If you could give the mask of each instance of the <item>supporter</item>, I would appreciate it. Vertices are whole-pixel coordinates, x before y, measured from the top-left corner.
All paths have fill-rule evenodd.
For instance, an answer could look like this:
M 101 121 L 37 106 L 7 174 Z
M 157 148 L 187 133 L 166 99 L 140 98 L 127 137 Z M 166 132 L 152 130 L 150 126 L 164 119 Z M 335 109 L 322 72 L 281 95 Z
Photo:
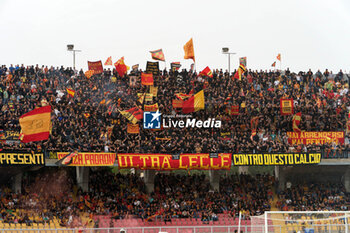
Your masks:
M 286 131 L 292 131 L 292 116 L 281 116 L 279 110 L 279 100 L 283 97 L 294 98 L 295 112 L 302 112 L 302 118 L 299 128 L 306 131 L 345 131 L 349 98 L 349 77 L 340 70 L 336 76 L 327 70 L 322 74 L 319 70 L 314 76 L 312 71 L 293 73 L 288 70 L 282 73 L 269 71 L 247 71 L 241 81 L 235 79 L 226 72 L 213 69 L 213 78 L 197 77 L 197 73 L 184 70 L 180 72 L 162 71 L 155 78 L 155 84 L 158 88 L 158 95 L 149 104 L 158 103 L 162 114 L 171 114 L 174 110 L 171 104 L 177 93 L 199 92 L 204 86 L 206 109 L 192 114 L 197 118 L 204 119 L 210 118 L 222 119 L 222 129 L 198 129 L 194 128 L 153 131 L 140 128 L 140 134 L 136 135 L 128 134 L 126 130 L 127 120 L 118 111 L 134 107 L 137 103 L 137 94 L 149 91 L 138 79 L 136 86 L 130 86 L 129 76 L 119 77 L 115 70 L 105 72 L 87 79 L 82 71 L 76 73 L 70 68 L 59 67 L 31 66 L 26 67 L 22 64 L 7 68 L 4 64 L 0 70 L 0 103 L 2 107 L 0 115 L 0 129 L 20 131 L 18 120 L 21 115 L 48 102 L 52 107 L 52 132 L 49 141 L 21 144 L 3 145 L 3 150 L 41 150 L 45 152 L 60 151 L 95 151 L 155 153 L 208 152 L 275 152 L 324 151 L 326 157 L 346 156 L 350 144 L 340 145 L 324 144 L 326 145 L 289 146 L 286 139 Z M 258 117 L 257 135 L 251 139 L 251 128 L 250 121 L 253 117 Z M 226 108 L 234 105 L 240 105 L 240 116 L 232 116 L 227 113 Z M 66 87 L 75 90 L 74 99 L 66 95 Z M 229 132 L 229 136 L 221 138 L 221 133 Z M 107 133 L 109 127 L 113 127 L 111 134 Z M 100 104 L 102 100 L 106 100 L 106 104 Z M 138 77 L 141 71 L 136 71 Z

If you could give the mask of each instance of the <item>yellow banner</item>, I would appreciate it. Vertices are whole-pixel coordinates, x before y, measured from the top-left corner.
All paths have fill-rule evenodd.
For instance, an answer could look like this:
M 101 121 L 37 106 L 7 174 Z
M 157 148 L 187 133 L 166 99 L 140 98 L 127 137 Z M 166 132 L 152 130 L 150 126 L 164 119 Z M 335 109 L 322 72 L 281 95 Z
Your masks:
M 25 153 L 17 152 L 19 153 L 13 152 L 15 153 L 0 153 L 0 166 L 5 166 L 24 165 L 45 165 L 45 159 L 43 153 Z
M 272 165 L 280 166 L 289 165 L 300 165 L 317 164 L 321 162 L 321 153 L 287 153 L 283 154 L 233 154 L 232 160 L 234 166 L 251 166 Z

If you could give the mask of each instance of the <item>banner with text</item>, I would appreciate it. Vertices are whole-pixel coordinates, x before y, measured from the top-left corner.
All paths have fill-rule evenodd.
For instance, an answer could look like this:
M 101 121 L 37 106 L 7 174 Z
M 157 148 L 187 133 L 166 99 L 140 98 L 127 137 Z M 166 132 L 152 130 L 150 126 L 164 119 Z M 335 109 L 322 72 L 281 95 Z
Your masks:
M 88 68 L 89 70 L 93 70 L 94 72 L 94 74 L 99 74 L 103 73 L 103 68 L 102 63 L 101 61 L 97 61 L 93 62 L 88 61 Z
M 233 154 L 232 158 L 234 166 L 253 166 L 272 165 L 276 166 L 295 165 L 307 165 L 316 164 L 320 163 L 321 159 L 321 153 L 296 153 L 274 154 L 269 154 Z
M 19 138 L 20 132 L 18 131 L 4 130 L 0 130 L 0 140 L 17 140 L 15 141 L 19 140 Z
M 153 62 L 147 61 L 146 69 L 146 73 L 151 73 L 155 76 L 159 75 L 159 62 Z
M 72 162 L 69 166 L 113 166 L 116 158 L 116 153 L 104 153 L 88 152 L 84 153 L 79 151 L 78 155 L 73 157 L 73 161 Z M 57 152 L 57 159 L 60 160 L 68 154 L 70 153 L 66 152 Z
M 191 169 L 198 170 L 219 170 L 223 169 L 228 170 L 231 168 L 231 154 L 227 153 L 193 154 L 178 154 L 174 155 L 168 154 L 133 154 L 130 153 L 126 154 L 117 154 L 119 169 L 134 168 L 144 169 L 165 170 Z
M 344 142 L 344 132 L 340 131 L 338 132 L 287 132 L 288 140 L 289 144 L 294 145 L 305 144 L 303 145 L 316 144 L 323 144 L 330 143 L 343 144 Z
M 283 115 L 292 115 L 294 112 L 294 104 L 293 99 L 280 99 L 280 114 Z
M 0 153 L 0 166 L 10 166 L 29 165 L 45 165 L 45 159 L 43 153 L 36 153 L 18 152 L 15 152 L 11 153 Z

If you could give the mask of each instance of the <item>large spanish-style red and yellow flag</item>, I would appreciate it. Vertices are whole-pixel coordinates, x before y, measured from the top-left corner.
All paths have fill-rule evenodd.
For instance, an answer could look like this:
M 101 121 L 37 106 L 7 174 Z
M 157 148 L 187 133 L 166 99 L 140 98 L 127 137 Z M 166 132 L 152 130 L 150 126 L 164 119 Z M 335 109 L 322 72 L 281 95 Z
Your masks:
M 152 56 L 152 59 L 161 61 L 165 61 L 165 57 L 163 52 L 162 49 L 157 50 L 151 51 L 150 52 Z
M 192 59 L 195 63 L 195 60 L 194 49 L 192 37 L 184 46 L 184 53 L 185 51 L 184 59 Z
M 75 93 L 75 91 L 73 89 L 67 88 L 66 89 L 69 96 L 74 97 Z
M 187 100 L 183 102 L 182 107 L 183 109 L 183 113 L 189 113 L 198 111 L 205 108 L 204 91 L 202 90 L 200 91 L 191 97 Z
M 22 136 L 21 141 L 24 143 L 26 143 L 34 141 L 39 141 L 46 140 L 49 138 L 51 122 L 51 107 L 50 105 L 42 107 L 38 108 L 37 108 L 23 115 L 19 118 L 19 122 L 21 127 L 21 132 Z

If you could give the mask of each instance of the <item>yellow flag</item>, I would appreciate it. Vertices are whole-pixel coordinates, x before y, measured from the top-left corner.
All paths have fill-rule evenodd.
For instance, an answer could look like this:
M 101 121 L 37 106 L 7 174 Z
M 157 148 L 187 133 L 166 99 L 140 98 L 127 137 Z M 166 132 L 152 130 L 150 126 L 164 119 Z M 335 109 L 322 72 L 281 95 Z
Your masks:
M 192 37 L 184 46 L 184 53 L 185 51 L 184 59 L 192 59 L 195 63 L 195 60 L 194 49 Z

